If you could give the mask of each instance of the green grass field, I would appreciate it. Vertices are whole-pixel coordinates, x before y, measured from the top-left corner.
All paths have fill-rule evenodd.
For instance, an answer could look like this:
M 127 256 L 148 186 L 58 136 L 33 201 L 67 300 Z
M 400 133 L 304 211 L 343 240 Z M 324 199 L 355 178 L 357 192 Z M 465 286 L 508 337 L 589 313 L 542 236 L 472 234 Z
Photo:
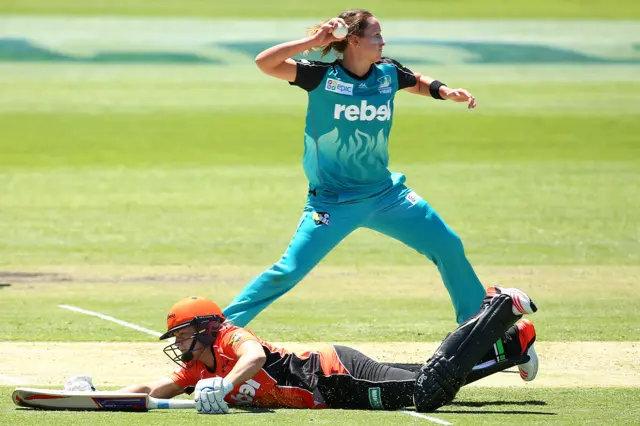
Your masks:
M 0 13 L 7 14 L 103 15 L 120 14 L 139 16 L 171 16 L 260 18 L 264 17 L 279 18 L 284 16 L 301 17 L 329 17 L 347 8 L 365 7 L 382 17 L 394 18 L 418 17 L 428 19 L 477 18 L 494 19 L 514 18 L 527 19 L 573 19 L 577 18 L 594 19 L 638 19 L 640 15 L 640 6 L 632 1 L 618 0 L 607 2 L 600 0 L 561 0 L 557 1 L 549 0 L 534 2 L 512 2 L 504 0 L 493 0 L 489 2 L 478 0 L 465 0 L 453 2 L 442 0 L 403 0 L 391 3 L 380 0 L 370 0 L 366 4 L 355 2 L 348 3 L 330 0 L 319 3 L 290 2 L 283 0 L 275 0 L 268 3 L 252 1 L 230 2 L 209 2 L 202 0 L 195 0 L 185 4 L 180 4 L 166 0 L 150 2 L 143 0 L 117 0 L 113 1 L 97 0 L 80 1 L 76 0 L 55 0 L 44 2 L 40 0 L 5 0 L 0 7 Z
M 455 425 L 488 425 L 521 423 L 526 424 L 557 425 L 612 424 L 612 418 L 616 424 L 637 424 L 638 412 L 628 407 L 640 404 L 638 393 L 620 389 L 592 389 L 570 390 L 563 389 L 541 390 L 485 389 L 462 392 L 460 397 L 454 404 L 431 416 Z M 83 415 L 72 412 L 54 412 L 38 413 L 23 409 L 15 411 L 6 398 L 0 402 L 0 413 L 5 416 L 8 424 L 32 425 L 49 424 L 79 424 L 85 419 L 97 426 L 116 424 L 139 425 L 155 424 L 164 425 L 187 422 L 194 425 L 211 424 L 211 419 L 191 412 L 172 412 L 164 410 L 142 414 L 110 413 L 92 413 Z M 224 417 L 224 424 L 243 425 L 264 422 L 291 425 L 311 422 L 315 424 L 346 424 L 353 425 L 388 424 L 408 425 L 433 424 L 431 421 L 393 412 L 342 411 L 338 410 L 305 411 L 281 410 L 259 413 L 249 411 L 233 410 L 231 414 Z M 0 388 L 4 391 L 10 392 L 11 388 Z
M 302 23 L 274 30 L 267 21 L 243 21 L 236 33 L 215 32 L 224 16 L 246 19 L 301 18 L 311 23 L 350 6 L 331 1 L 314 6 L 287 2 L 253 3 L 138 1 L 91 1 L 3 1 L 0 15 L 0 281 L 13 284 L 0 290 L 0 424 L 163 424 L 211 422 L 195 413 L 160 411 L 145 414 L 42 412 L 15 409 L 9 397 L 17 383 L 60 387 L 66 376 L 86 367 L 98 382 L 110 386 L 127 382 L 117 371 L 131 371 L 140 362 L 136 378 L 152 379 L 167 366 L 154 336 L 59 307 L 67 304 L 101 313 L 161 332 L 168 307 L 188 294 L 206 294 L 225 306 L 249 280 L 279 258 L 294 231 L 307 195 L 301 163 L 305 92 L 262 76 L 251 62 L 257 46 L 304 32 Z M 408 184 L 426 199 L 462 237 L 468 254 L 483 283 L 525 288 L 541 307 L 533 318 L 538 330 L 541 375 L 528 386 L 506 372 L 486 384 L 463 389 L 455 403 L 430 416 L 447 424 L 640 424 L 640 323 L 638 285 L 640 262 L 640 7 L 633 2 L 574 1 L 526 3 L 468 0 L 463 2 L 373 1 L 365 5 L 384 19 L 550 19 L 539 24 L 504 21 L 453 23 L 389 21 L 389 54 L 403 56 L 405 65 L 473 92 L 480 104 L 476 110 L 399 93 L 390 148 L 392 170 L 405 173 Z M 440 341 L 455 325 L 453 310 L 436 268 L 421 256 L 397 242 L 367 230 L 358 230 L 333 251 L 307 279 L 254 320 L 249 327 L 267 340 L 286 342 L 348 342 L 366 347 L 388 343 L 394 353 L 379 355 L 399 362 L 427 359 L 419 344 Z M 279 410 L 261 413 L 236 410 L 224 423 L 423 424 L 435 421 L 402 413 Z M 146 17 L 120 27 L 116 17 L 99 25 L 90 16 Z M 120 359 L 117 350 L 132 354 L 144 347 L 144 359 Z M 85 345 L 117 345 L 90 353 Z M 183 21 L 173 16 L 203 18 Z

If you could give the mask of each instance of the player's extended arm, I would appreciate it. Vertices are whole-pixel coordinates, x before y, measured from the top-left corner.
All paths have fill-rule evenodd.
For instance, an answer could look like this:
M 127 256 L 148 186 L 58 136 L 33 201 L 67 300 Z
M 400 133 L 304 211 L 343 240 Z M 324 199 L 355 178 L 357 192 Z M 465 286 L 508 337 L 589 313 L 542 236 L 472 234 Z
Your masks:
M 131 385 L 119 390 L 119 392 L 134 393 L 146 393 L 153 397 L 158 398 L 167 399 L 172 398 L 183 393 L 184 389 L 173 381 L 171 378 L 166 377 L 152 383 Z
M 433 91 L 437 88 L 437 93 L 442 99 L 451 100 L 455 102 L 466 102 L 470 109 L 475 108 L 476 104 L 474 96 L 466 90 L 461 88 L 453 89 L 450 88 L 445 85 L 440 85 L 437 80 L 427 76 L 415 73 L 416 79 L 417 80 L 416 85 L 406 88 L 405 90 L 411 93 L 431 97 L 435 97 Z
M 282 43 L 269 48 L 258 54 L 255 59 L 256 65 L 266 74 L 284 80 L 292 82 L 295 81 L 297 69 L 296 64 L 291 58 L 296 55 L 315 47 L 327 45 L 332 42 L 339 40 L 330 33 L 337 27 L 339 23 L 344 23 L 343 19 L 335 18 L 322 25 L 318 31 L 313 35 L 302 39 Z
M 252 340 L 247 340 L 240 345 L 236 351 L 236 355 L 238 356 L 238 360 L 233 368 L 225 378 L 232 383 L 234 387 L 239 385 L 254 377 L 264 365 L 266 361 L 266 356 L 263 347 L 258 341 L 251 339 Z

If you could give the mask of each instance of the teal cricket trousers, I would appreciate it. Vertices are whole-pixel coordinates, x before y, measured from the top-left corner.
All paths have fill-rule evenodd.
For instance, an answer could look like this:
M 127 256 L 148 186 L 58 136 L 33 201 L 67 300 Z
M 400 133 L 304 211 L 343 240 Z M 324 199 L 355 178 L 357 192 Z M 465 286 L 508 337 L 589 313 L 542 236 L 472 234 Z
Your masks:
M 281 259 L 249 283 L 224 311 L 226 318 L 234 321 L 237 326 L 243 327 L 270 304 L 290 290 L 308 274 L 334 247 L 357 228 L 366 227 L 398 240 L 422 254 L 436 264 L 452 301 L 459 325 L 477 312 L 485 295 L 485 290 L 466 257 L 461 240 L 457 235 L 426 202 L 405 185 L 398 185 L 377 196 L 347 203 L 331 202 L 330 197 L 310 194 L 295 234 Z

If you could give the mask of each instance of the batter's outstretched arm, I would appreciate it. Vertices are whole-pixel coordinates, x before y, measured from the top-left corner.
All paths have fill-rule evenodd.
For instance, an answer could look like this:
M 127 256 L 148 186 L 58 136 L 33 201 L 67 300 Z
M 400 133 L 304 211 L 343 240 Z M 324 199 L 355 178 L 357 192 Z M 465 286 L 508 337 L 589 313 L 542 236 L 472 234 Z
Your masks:
M 128 386 L 119 390 L 119 392 L 132 393 L 145 393 L 156 398 L 169 399 L 174 397 L 183 393 L 184 389 L 170 378 L 166 377 L 149 384 L 137 384 Z

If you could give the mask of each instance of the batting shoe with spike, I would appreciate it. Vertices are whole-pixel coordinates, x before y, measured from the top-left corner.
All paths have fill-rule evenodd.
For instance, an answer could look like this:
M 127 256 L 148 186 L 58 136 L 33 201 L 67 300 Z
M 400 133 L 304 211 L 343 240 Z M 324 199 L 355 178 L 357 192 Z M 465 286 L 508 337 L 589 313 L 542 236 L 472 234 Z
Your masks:
M 530 359 L 526 362 L 518 365 L 520 376 L 524 381 L 528 382 L 534 380 L 538 373 L 539 363 L 538 357 L 534 347 L 534 343 L 536 338 L 536 331 L 532 322 L 527 319 L 520 319 L 515 325 L 517 328 L 521 351 L 521 355 Z
M 487 295 L 485 300 L 489 300 L 498 294 L 508 294 L 512 299 L 512 311 L 514 315 L 520 316 L 526 314 L 532 314 L 537 311 L 537 307 L 535 304 L 527 294 L 520 290 L 515 288 L 504 288 L 497 286 L 492 286 L 487 289 Z

